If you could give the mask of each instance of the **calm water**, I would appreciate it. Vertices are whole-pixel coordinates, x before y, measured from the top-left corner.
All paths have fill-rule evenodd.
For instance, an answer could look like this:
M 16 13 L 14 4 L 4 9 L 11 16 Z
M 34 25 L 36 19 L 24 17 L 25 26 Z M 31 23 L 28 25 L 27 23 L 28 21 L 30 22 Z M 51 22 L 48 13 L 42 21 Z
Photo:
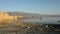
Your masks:
M 60 17 L 43 17 L 41 21 L 39 18 L 32 18 L 26 19 L 22 19 L 22 21 L 27 22 L 34 22 L 46 24 L 60 24 L 60 23 L 56 21 L 60 21 Z

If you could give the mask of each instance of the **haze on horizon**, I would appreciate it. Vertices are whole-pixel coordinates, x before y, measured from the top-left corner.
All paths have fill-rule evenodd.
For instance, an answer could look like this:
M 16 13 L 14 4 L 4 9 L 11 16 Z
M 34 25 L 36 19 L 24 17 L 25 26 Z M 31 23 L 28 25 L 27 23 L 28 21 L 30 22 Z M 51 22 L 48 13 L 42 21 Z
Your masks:
M 53 15 L 60 15 L 60 0 L 0 0 L 0 11 L 5 11 L 12 12 L 16 11 L 21 12 L 34 13 L 40 14 Z

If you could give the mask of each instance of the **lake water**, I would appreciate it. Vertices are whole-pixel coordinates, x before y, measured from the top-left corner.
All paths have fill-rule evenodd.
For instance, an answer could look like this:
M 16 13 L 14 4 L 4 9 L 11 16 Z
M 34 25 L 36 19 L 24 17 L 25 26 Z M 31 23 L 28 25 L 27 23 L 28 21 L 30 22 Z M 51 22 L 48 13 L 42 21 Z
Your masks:
M 60 24 L 60 23 L 56 21 L 60 21 L 60 17 L 43 17 L 41 21 L 40 18 L 34 18 L 22 19 L 22 21 L 27 22 L 34 22 L 46 24 Z

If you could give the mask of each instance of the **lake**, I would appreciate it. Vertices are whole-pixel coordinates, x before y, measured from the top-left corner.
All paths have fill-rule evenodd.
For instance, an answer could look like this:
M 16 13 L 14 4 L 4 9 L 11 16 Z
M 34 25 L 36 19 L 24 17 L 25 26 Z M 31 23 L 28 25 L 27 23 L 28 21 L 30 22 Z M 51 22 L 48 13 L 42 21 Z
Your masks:
M 60 24 L 60 23 L 56 21 L 60 21 L 60 17 L 42 17 L 41 21 L 40 18 L 31 18 L 25 19 L 21 19 L 21 21 L 26 22 L 35 22 L 45 24 Z

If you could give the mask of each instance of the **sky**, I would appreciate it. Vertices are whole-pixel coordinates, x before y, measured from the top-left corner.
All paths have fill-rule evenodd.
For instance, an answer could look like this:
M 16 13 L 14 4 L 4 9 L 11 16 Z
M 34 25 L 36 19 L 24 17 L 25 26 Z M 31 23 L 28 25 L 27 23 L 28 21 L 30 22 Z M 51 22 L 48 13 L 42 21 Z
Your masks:
M 21 12 L 34 13 L 40 14 L 53 15 L 60 15 L 60 0 L 0 0 L 0 11 L 5 11 L 12 12 L 16 11 Z

